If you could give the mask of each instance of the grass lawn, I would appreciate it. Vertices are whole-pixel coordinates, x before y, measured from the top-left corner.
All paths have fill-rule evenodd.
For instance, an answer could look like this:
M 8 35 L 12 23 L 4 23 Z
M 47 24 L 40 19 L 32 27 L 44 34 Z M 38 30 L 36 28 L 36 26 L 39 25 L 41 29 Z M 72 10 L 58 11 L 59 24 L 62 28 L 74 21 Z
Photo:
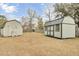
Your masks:
M 41 55 L 39 56 L 43 55 L 47 56 L 45 55 L 79 55 L 79 38 L 71 39 L 66 39 L 62 40 L 64 39 L 61 40 L 56 38 L 47 37 L 40 33 L 31 32 L 27 32 L 25 33 L 21 36 L 15 37 L 3 37 L 5 38 L 1 37 L 0 38 L 0 55 L 18 55 L 16 56 L 21 55 L 25 55 L 23 56 L 27 55 L 31 55 L 34 56 L 35 55 L 36 56 Z

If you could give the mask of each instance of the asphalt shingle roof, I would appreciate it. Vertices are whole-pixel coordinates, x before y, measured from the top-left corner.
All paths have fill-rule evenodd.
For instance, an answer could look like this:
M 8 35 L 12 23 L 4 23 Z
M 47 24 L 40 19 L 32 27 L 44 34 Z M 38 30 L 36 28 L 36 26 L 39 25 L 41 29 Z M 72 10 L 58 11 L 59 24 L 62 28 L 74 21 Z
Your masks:
M 63 22 L 64 18 L 63 16 L 62 18 L 60 18 L 50 21 L 45 22 L 45 26 L 53 25 L 57 24 L 61 24 Z

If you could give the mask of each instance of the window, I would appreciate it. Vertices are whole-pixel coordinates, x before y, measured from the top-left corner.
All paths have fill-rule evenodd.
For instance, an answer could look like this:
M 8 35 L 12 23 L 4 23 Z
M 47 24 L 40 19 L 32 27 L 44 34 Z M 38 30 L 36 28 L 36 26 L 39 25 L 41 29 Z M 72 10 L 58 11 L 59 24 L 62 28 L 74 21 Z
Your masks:
M 59 32 L 59 24 L 56 24 L 56 31 Z
M 47 27 L 45 27 L 45 31 L 47 31 Z

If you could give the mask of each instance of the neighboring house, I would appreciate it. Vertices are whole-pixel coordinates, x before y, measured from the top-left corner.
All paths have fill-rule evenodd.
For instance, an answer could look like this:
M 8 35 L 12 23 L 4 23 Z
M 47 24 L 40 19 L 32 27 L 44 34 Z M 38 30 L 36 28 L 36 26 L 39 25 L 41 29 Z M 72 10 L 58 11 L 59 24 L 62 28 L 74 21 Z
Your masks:
M 67 17 L 63 17 L 55 20 L 49 21 L 45 23 L 44 31 L 45 35 L 46 35 L 59 38 L 74 38 L 75 36 L 75 24 L 74 19 L 69 16 L 65 16 Z
M 5 37 L 6 36 L 18 36 L 23 34 L 23 29 L 20 23 L 21 22 L 19 22 L 15 20 L 9 20 L 11 21 L 7 21 L 0 26 L 0 35 Z

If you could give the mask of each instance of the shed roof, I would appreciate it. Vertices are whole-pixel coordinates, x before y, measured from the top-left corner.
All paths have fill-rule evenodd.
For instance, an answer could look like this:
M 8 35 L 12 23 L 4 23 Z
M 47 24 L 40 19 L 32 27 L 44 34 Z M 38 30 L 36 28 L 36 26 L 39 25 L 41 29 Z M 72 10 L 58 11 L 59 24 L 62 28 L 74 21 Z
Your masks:
M 73 23 L 71 19 L 73 19 L 72 17 L 69 16 L 62 17 L 54 20 L 55 20 L 49 21 L 45 23 L 45 26 L 49 26 L 50 25 L 60 24 L 65 22 L 62 21 L 67 20 L 65 21 L 66 23 L 69 23 L 69 24 L 74 24 L 74 22 Z M 70 19 L 70 21 L 68 21 Z M 66 18 L 69 18 L 69 19 Z M 70 19 L 71 18 L 71 19 Z M 67 22 L 66 21 L 67 21 Z M 72 22 L 72 23 L 71 23 Z
M 19 23 L 21 23 L 19 21 L 15 20 L 9 20 L 11 21 L 7 21 L 1 24 L 0 25 L 0 29 L 3 28 L 4 28 L 5 24 L 9 22 L 15 21 Z
M 63 17 L 50 21 L 45 22 L 45 26 L 53 25 L 57 24 L 61 24 L 63 22 L 64 18 L 65 17 Z

